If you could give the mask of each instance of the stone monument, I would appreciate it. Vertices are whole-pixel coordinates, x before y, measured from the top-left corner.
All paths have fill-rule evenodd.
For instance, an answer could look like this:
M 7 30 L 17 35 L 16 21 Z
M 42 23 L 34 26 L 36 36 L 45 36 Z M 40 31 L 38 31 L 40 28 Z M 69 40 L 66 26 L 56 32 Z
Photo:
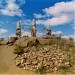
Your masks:
M 34 37 L 36 37 L 36 22 L 34 18 L 32 21 L 31 33 L 31 36 Z
M 20 21 L 17 22 L 16 34 L 17 37 L 21 37 L 21 26 L 20 28 L 21 24 L 20 26 Z
M 47 31 L 46 36 L 51 36 L 51 28 L 49 27 L 47 27 L 46 30 Z

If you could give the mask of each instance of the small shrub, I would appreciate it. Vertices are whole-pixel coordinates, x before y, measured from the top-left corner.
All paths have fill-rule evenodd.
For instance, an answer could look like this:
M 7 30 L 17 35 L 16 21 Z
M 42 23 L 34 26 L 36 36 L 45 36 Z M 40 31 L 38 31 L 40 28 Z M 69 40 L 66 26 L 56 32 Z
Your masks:
M 30 41 L 27 43 L 27 47 L 32 47 L 34 45 L 34 41 Z
M 24 52 L 23 47 L 19 46 L 21 45 L 16 45 L 14 50 L 14 54 L 18 54 L 19 55 L 23 53 Z
M 32 47 L 33 46 L 37 47 L 38 45 L 42 45 L 41 44 L 38 39 L 30 41 L 27 43 L 27 47 Z
M 58 71 L 63 74 L 65 74 L 70 71 L 70 67 L 68 66 L 60 66 Z
M 36 71 L 36 73 L 41 74 L 41 75 L 45 73 L 45 67 L 42 63 L 41 65 Z

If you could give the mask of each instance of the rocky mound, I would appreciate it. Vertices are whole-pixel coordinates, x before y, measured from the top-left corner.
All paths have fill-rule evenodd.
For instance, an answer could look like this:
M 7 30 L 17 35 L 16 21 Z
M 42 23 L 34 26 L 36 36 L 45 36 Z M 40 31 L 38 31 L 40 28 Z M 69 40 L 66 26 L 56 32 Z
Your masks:
M 71 64 L 73 63 L 67 59 L 67 55 L 68 56 L 65 51 L 62 50 L 56 47 L 58 46 L 56 45 L 51 46 L 53 45 L 47 45 L 49 44 L 42 45 L 39 40 L 35 39 L 37 40 L 31 41 L 28 42 L 26 47 L 21 48 L 19 47 L 18 49 L 20 53 L 21 51 L 21 54 L 18 53 L 18 55 L 16 52 L 17 56 L 14 61 L 15 61 L 16 66 L 17 66 L 24 69 L 29 70 L 43 72 L 53 72 L 58 70 L 62 67 L 63 68 L 67 68 L 73 66 Z
M 7 45 L 12 46 L 16 41 L 17 40 L 19 39 L 16 37 L 10 37 L 12 38 L 5 39 L 1 39 L 0 41 L 0 45 Z

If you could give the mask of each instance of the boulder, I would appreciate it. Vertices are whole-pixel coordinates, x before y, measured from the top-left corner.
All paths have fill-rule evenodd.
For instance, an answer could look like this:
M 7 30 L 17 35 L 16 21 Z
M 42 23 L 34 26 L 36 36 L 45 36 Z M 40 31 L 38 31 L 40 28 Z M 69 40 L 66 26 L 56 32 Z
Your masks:
M 5 45 L 9 43 L 9 40 L 7 39 L 2 41 L 1 40 L 1 45 Z
M 18 66 L 20 66 L 21 62 L 20 59 L 16 59 L 15 61 L 15 65 Z
M 15 41 L 19 38 L 15 37 L 11 37 L 9 40 L 9 45 L 11 43 L 15 43 Z
M 32 64 L 37 65 L 38 63 L 37 59 L 36 61 L 35 59 L 32 63 Z

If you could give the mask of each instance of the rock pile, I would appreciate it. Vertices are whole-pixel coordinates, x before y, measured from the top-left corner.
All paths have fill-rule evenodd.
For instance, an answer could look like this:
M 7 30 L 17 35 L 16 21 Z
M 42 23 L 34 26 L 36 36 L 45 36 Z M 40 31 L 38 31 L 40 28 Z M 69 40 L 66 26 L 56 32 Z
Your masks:
M 62 51 L 59 49 L 55 50 L 57 49 L 53 47 L 48 45 L 44 46 L 42 46 L 38 45 L 40 46 L 35 47 L 37 46 L 28 47 L 24 48 L 24 53 L 20 55 L 17 55 L 16 59 L 15 57 L 15 62 L 16 66 L 17 66 L 24 69 L 29 70 L 35 71 L 39 69 L 39 67 L 40 69 L 42 65 L 43 66 L 45 70 L 45 72 L 50 72 L 57 71 L 58 70 L 60 66 L 70 66 L 70 63 L 68 61 L 64 61 L 66 57 L 66 55 L 64 51 Z

